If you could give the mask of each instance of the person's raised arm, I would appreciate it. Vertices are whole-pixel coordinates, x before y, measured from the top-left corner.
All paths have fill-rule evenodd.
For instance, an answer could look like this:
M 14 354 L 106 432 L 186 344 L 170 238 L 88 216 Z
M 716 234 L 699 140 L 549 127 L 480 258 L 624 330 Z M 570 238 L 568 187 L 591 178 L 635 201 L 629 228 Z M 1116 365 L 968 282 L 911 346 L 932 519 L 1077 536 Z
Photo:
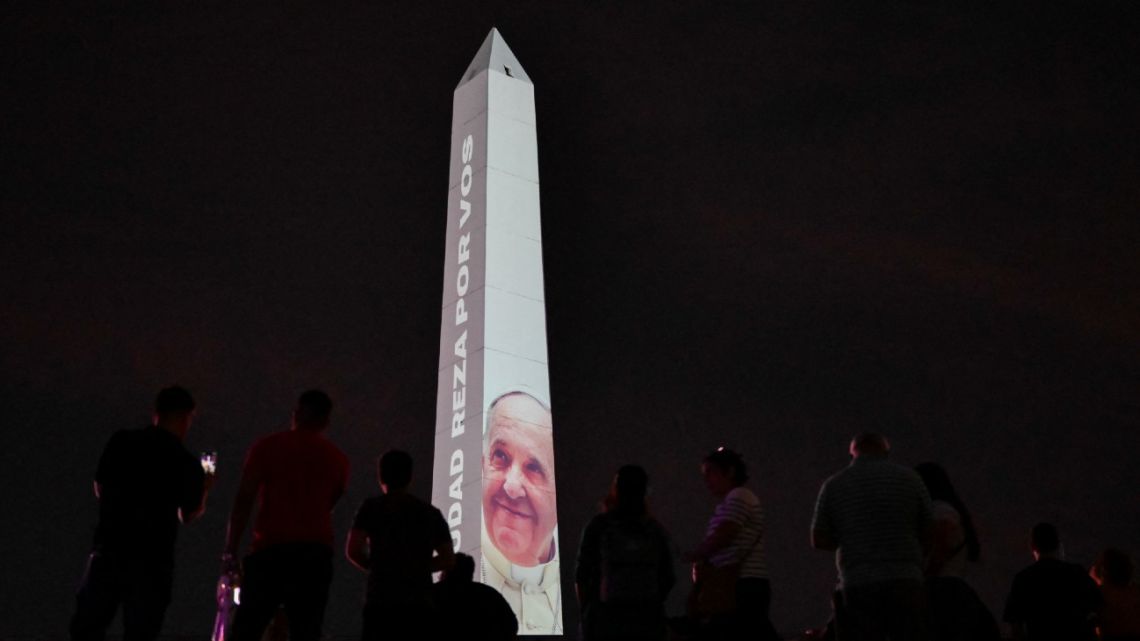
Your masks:
M 213 486 L 216 478 L 214 474 L 207 474 L 197 459 L 188 458 L 182 473 L 178 513 L 180 520 L 183 524 L 188 524 L 196 520 L 204 514 L 209 493 Z
M 361 570 L 366 572 L 370 569 L 369 546 L 369 541 L 367 533 L 363 530 L 356 528 L 352 528 L 349 532 L 345 549 L 346 558 L 356 567 Z
M 194 521 L 204 514 L 209 493 L 215 483 L 216 477 L 214 474 L 205 474 L 200 480 L 193 483 L 193 488 L 189 492 L 190 497 L 197 496 L 196 500 L 187 501 L 184 506 L 179 508 L 179 518 L 183 524 L 188 524 Z
M 434 547 L 435 555 L 431 560 L 431 569 L 432 573 L 451 570 L 455 564 L 455 553 L 449 527 L 439 510 L 432 511 L 436 517 L 435 534 L 436 543 Z
M 455 564 L 455 554 L 451 538 L 448 536 L 443 542 L 435 547 L 436 556 L 433 557 L 431 563 L 431 572 L 438 572 L 451 570 Z

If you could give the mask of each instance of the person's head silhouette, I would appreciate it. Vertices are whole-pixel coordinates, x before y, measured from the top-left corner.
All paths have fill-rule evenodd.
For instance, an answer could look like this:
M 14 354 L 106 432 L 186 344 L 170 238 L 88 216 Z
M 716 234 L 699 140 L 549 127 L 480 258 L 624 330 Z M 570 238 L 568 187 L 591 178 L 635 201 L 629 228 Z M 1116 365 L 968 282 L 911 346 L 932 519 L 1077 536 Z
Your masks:
M 390 450 L 381 456 L 378 462 L 378 475 L 381 486 L 385 493 L 404 491 L 410 484 L 412 479 L 413 463 L 412 457 L 406 452 L 399 450 Z
M 305 392 L 299 397 L 292 416 L 293 428 L 299 430 L 322 431 L 328 427 L 333 404 L 329 396 L 321 390 L 310 390 Z

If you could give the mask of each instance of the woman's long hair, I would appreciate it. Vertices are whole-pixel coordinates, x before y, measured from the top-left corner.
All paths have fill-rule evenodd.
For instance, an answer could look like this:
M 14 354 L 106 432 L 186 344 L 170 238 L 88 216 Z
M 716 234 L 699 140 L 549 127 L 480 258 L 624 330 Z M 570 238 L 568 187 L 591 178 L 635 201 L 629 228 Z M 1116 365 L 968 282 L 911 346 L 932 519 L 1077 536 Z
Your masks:
M 964 536 L 968 560 L 975 562 L 980 558 L 980 545 L 970 512 L 956 492 L 945 470 L 938 463 L 928 462 L 917 465 L 915 469 L 922 479 L 927 488 L 932 500 L 939 500 L 948 503 L 959 513 Z

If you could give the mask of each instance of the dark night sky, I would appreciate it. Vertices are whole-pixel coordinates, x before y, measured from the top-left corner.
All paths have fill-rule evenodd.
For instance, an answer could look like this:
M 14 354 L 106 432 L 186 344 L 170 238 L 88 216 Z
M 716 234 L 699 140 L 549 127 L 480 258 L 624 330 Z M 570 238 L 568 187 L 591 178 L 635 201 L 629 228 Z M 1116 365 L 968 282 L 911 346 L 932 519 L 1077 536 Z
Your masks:
M 1110 543 L 1140 554 L 1140 132 L 1140 50 L 1133 4 L 887 2 L 853 8 L 809 1 L 684 3 L 417 3 L 399 10 L 382 3 L 109 3 L 79 11 L 61 3 L 20 2 L 0 9 L 0 292 L 0 403 L 3 407 L 0 637 L 62 638 L 95 520 L 90 481 L 99 451 L 113 430 L 143 424 L 155 390 L 176 381 L 194 390 L 202 410 L 187 445 L 220 450 L 221 477 L 205 519 L 181 531 L 178 584 L 166 632 L 205 636 L 212 622 L 213 581 L 241 456 L 254 438 L 284 426 L 295 394 L 312 385 L 326 388 L 338 403 L 330 436 L 353 457 L 352 488 L 336 514 L 341 537 L 361 499 L 375 491 L 371 461 L 394 445 L 419 456 L 418 490 L 429 493 L 452 91 L 491 25 L 497 25 L 536 85 L 551 372 L 565 578 L 571 578 L 578 534 L 619 463 L 640 461 L 654 478 L 654 510 L 682 548 L 694 544 L 712 507 L 696 473 L 702 453 L 723 442 L 746 452 L 768 511 L 774 622 L 789 632 L 827 619 L 832 557 L 806 546 L 811 507 L 820 481 L 846 464 L 845 443 L 853 432 L 875 427 L 892 436 L 900 463 L 944 462 L 980 526 L 985 559 L 972 580 L 992 607 L 1000 605 L 1012 573 L 1029 561 L 1025 533 L 1037 519 L 1055 520 L 1072 559 L 1086 565 Z M 364 578 L 339 560 L 326 629 L 341 636 L 356 633 Z M 578 617 L 567 581 L 567 626 Z

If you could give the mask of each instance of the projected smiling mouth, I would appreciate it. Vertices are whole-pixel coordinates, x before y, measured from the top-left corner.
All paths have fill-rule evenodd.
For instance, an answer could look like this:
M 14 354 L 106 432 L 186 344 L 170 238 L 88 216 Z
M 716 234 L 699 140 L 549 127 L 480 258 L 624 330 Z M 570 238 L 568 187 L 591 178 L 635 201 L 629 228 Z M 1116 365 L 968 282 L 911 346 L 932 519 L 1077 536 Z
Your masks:
M 502 497 L 495 497 L 494 502 L 497 507 L 515 517 L 535 520 L 534 512 L 523 502 L 513 502 Z

